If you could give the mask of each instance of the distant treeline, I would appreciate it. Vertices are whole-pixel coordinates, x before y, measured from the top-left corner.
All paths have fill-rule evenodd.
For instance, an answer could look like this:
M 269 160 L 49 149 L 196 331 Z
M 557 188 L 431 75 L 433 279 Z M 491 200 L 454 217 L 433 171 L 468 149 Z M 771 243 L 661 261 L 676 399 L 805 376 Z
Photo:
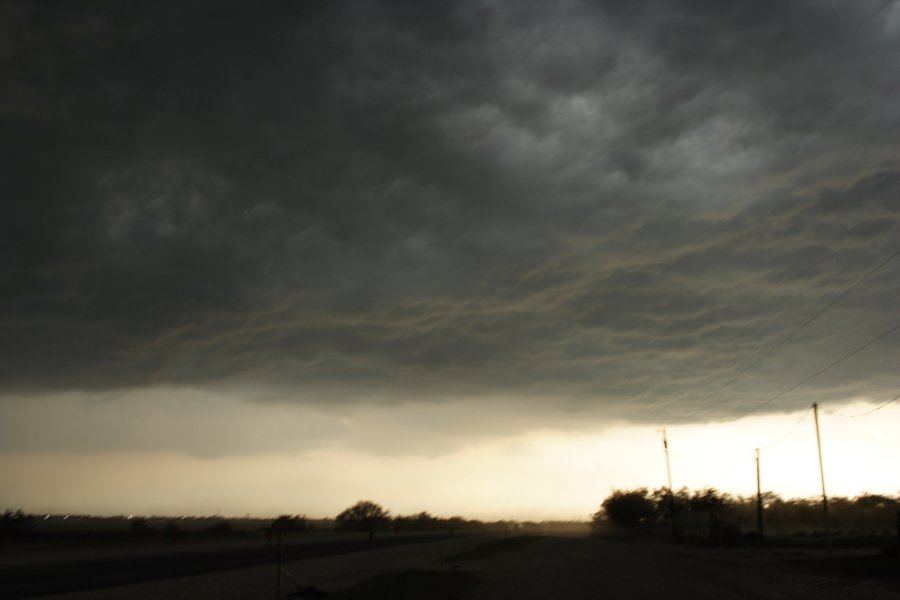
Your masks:
M 141 540 L 162 539 L 170 541 L 189 538 L 201 538 L 255 535 L 258 529 L 269 524 L 271 520 L 249 519 L 227 519 L 220 516 L 198 517 L 121 516 L 107 517 L 87 515 L 35 515 L 19 510 L 7 510 L 0 517 L 0 540 L 72 542 L 94 542 L 117 541 L 137 539 Z
M 304 515 L 281 515 L 274 519 L 208 517 L 123 516 L 107 517 L 84 515 L 33 515 L 21 510 L 6 510 L 0 517 L 0 540 L 74 542 L 151 540 L 168 541 L 222 537 L 250 537 L 278 531 L 290 534 L 299 534 L 313 532 L 363 532 L 372 534 L 377 531 L 389 531 L 397 533 L 430 532 L 456 533 L 461 532 L 512 530 L 523 526 L 513 521 L 486 522 L 459 516 L 441 517 L 422 512 L 411 515 L 394 515 L 379 505 L 369 501 L 361 501 L 339 514 L 335 519 L 311 519 Z M 539 524 L 527 523 L 530 530 Z
M 645 527 L 675 518 L 685 523 L 687 528 L 704 524 L 747 532 L 755 532 L 757 528 L 757 496 L 735 496 L 710 488 L 693 491 L 683 488 L 670 494 L 667 488 L 639 488 L 630 490 L 617 490 L 604 499 L 599 510 L 591 517 L 595 530 L 601 530 L 610 523 L 626 528 Z M 900 520 L 900 496 L 889 496 L 874 494 L 864 494 L 854 497 L 829 497 L 829 511 L 832 532 L 839 535 L 896 535 Z M 764 533 L 770 535 L 812 535 L 824 532 L 824 518 L 822 498 L 799 498 L 785 499 L 771 492 L 762 494 Z
M 510 521 L 487 522 L 456 516 L 446 518 L 434 516 L 426 512 L 406 516 L 398 515 L 391 515 L 389 511 L 374 502 L 363 500 L 344 510 L 335 518 L 335 531 L 373 532 L 391 530 L 397 532 L 447 532 L 466 531 L 505 530 L 513 528 L 517 525 Z

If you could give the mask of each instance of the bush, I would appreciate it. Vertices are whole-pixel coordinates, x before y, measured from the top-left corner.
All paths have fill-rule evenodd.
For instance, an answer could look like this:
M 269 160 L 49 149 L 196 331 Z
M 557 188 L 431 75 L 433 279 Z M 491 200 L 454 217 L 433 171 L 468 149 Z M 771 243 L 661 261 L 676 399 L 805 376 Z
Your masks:
M 273 522 L 271 527 L 273 530 L 287 532 L 299 532 L 308 531 L 312 528 L 305 515 L 279 515 Z
M 390 517 L 389 512 L 379 505 L 370 501 L 360 501 L 353 506 L 346 509 L 339 514 L 336 518 L 336 529 L 339 531 L 361 531 L 371 533 L 380 529 L 386 529 L 390 523 Z
M 706 488 L 689 495 L 685 502 L 687 510 L 694 512 L 720 512 L 731 506 L 734 502 L 730 495 L 719 492 L 713 488 Z
M 436 518 L 426 512 L 421 512 L 417 514 L 406 516 L 397 516 L 392 519 L 392 525 L 396 530 L 411 531 L 430 531 L 439 529 L 444 527 L 444 520 Z
M 600 510 L 592 516 L 595 523 L 607 519 L 621 527 L 634 527 L 654 517 L 656 512 L 654 502 L 646 488 L 641 488 L 636 490 L 628 491 L 616 490 L 602 502 Z

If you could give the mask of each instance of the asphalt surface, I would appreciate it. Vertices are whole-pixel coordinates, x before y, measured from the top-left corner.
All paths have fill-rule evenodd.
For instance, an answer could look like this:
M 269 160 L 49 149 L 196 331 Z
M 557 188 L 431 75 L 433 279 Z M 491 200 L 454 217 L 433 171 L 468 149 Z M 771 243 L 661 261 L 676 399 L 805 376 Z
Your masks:
M 484 580 L 479 589 L 466 597 L 471 600 L 605 599 L 639 599 L 658 600 L 662 598 L 700 600 L 843 600 L 851 599 L 880 600 L 900 598 L 898 590 L 885 587 L 879 582 L 862 579 L 807 574 L 804 569 L 790 566 L 798 557 L 765 550 L 749 550 L 705 549 L 682 545 L 642 542 L 622 542 L 570 537 L 548 537 L 465 563 L 464 567 L 480 574 Z
M 145 555 L 126 554 L 122 556 L 109 555 L 84 559 L 75 557 L 68 560 L 37 561 L 0 567 L 0 599 L 9 600 L 80 591 L 236 569 L 278 562 L 279 549 L 275 540 L 268 546 L 258 543 L 250 545 L 217 547 L 208 545 L 196 550 L 177 548 L 167 553 L 149 552 Z M 447 536 L 425 535 L 388 536 L 376 537 L 372 542 L 361 538 L 292 541 L 288 538 L 281 546 L 282 560 L 286 562 L 308 558 L 350 553 L 439 540 Z

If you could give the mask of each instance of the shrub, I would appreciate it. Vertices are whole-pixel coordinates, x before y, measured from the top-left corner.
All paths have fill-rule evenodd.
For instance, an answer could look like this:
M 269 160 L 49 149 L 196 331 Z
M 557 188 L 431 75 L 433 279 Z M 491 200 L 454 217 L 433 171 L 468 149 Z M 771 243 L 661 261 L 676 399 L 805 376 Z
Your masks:
M 370 501 L 360 501 L 353 506 L 346 509 L 339 514 L 336 518 L 336 529 L 340 531 L 355 531 L 374 532 L 375 530 L 387 528 L 390 522 L 390 517 L 389 512 L 379 505 Z
M 652 518 L 656 514 L 654 502 L 646 488 L 629 491 L 616 490 L 602 502 L 600 510 L 592 516 L 595 523 L 605 518 L 622 527 L 634 527 Z
M 285 532 L 297 532 L 308 531 L 312 528 L 305 515 L 281 515 L 273 521 L 271 528 L 274 530 L 279 530 Z

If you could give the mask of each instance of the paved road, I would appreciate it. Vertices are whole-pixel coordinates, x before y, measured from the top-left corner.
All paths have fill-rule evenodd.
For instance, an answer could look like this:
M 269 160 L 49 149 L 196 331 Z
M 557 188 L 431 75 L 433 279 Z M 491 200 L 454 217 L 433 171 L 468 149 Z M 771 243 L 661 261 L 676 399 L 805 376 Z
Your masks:
M 43 561 L 32 559 L 24 563 L 0 565 L 0 599 L 7 600 L 86 590 L 235 569 L 276 562 L 278 558 L 278 549 L 274 542 L 269 546 L 256 542 L 251 544 L 243 543 L 225 543 L 218 547 L 208 543 L 193 549 L 189 546 L 174 547 L 170 550 L 149 547 L 142 554 L 131 547 L 119 557 L 107 550 L 101 555 Z M 426 535 L 385 536 L 377 537 L 370 543 L 365 537 L 353 536 L 324 539 L 308 539 L 284 542 L 282 549 L 283 560 L 287 562 L 316 557 L 364 551 L 415 543 L 432 542 L 444 536 Z
M 850 598 L 877 600 L 898 598 L 899 594 L 874 582 L 814 576 L 786 568 L 784 558 L 765 550 L 740 550 L 706 549 L 662 543 L 608 541 L 585 537 L 547 538 L 465 564 L 462 567 L 484 577 L 484 583 L 470 596 L 471 600 L 617 599 L 634 599 L 751 600 L 774 599 L 844 600 Z

